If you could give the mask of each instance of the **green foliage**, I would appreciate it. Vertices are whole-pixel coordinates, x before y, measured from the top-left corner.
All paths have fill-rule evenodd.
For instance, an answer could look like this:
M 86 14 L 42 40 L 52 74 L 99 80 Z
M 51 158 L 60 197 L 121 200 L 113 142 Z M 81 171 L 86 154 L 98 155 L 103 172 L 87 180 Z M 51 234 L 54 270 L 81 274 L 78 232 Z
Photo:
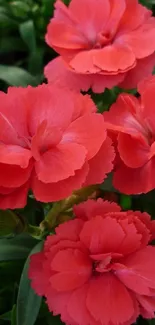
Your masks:
M 37 296 L 34 292 L 32 288 L 31 289 L 30 281 L 28 278 L 29 259 L 31 255 L 35 253 L 40 251 L 42 248 L 42 242 L 39 242 L 32 250 L 24 266 L 24 268 L 21 277 L 18 294 L 17 301 L 17 325 L 34 325 L 35 322 L 40 308 L 41 302 L 41 297 Z

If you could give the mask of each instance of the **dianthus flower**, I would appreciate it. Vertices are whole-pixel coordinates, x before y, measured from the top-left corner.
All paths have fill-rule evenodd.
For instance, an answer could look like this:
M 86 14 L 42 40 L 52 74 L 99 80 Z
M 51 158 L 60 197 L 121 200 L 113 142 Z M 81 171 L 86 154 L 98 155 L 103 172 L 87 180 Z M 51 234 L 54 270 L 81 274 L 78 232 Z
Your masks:
M 113 182 L 115 187 L 122 192 L 129 194 L 135 194 L 146 193 L 155 188 L 155 104 L 155 77 L 152 77 L 139 84 L 138 90 L 142 97 L 137 98 L 131 95 L 125 94 L 121 94 L 115 103 L 111 106 L 110 111 L 104 113 L 104 118 L 107 123 L 107 127 L 110 131 L 116 147 L 117 153 L 117 157 L 115 166 Z
M 140 314 L 146 318 L 154 318 L 155 304 L 155 247 L 147 244 L 155 237 L 155 221 L 151 221 L 150 217 L 147 213 L 135 212 L 132 211 L 122 212 L 120 208 L 116 203 L 112 203 L 99 199 L 96 201 L 90 200 L 75 207 L 74 210 L 76 218 L 58 226 L 55 235 L 47 237 L 43 251 L 31 256 L 29 275 L 32 287 L 38 295 L 45 295 L 49 309 L 54 315 L 61 314 L 61 320 L 67 324 L 74 325 L 123 325 L 132 324 Z
M 35 88 L 30 87 L 26 88 L 9 88 L 7 94 L 0 92 L 0 197 L 0 209 L 13 208 L 22 208 L 26 203 L 28 190 L 32 190 L 36 199 L 43 202 L 56 201 L 64 198 L 72 194 L 72 191 L 91 184 L 96 184 L 102 182 L 106 176 L 106 173 L 111 171 L 112 167 L 112 161 L 114 157 L 114 151 L 111 145 L 111 140 L 107 138 L 103 116 L 96 113 L 96 106 L 88 95 L 77 94 L 67 89 L 60 89 L 52 85 L 42 85 Z
M 71 0 L 67 8 L 61 0 L 56 0 L 55 7 L 54 18 L 52 18 L 48 26 L 46 37 L 46 43 L 61 55 L 49 63 L 45 68 L 45 75 L 49 82 L 56 82 L 60 85 L 67 85 L 71 88 L 86 91 L 90 88 L 97 93 L 103 92 L 105 88 L 111 88 L 119 84 L 122 88 L 135 88 L 138 82 L 152 74 L 153 69 L 155 62 L 155 18 L 151 17 L 152 12 L 134 0 Z

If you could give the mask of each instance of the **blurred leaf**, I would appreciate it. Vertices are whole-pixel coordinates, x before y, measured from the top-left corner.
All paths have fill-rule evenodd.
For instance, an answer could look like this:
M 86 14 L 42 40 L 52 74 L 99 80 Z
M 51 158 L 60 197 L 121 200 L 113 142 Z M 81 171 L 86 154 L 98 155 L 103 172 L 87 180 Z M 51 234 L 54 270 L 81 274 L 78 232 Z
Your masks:
M 59 316 L 54 316 L 50 314 L 49 314 L 46 319 L 47 321 L 47 325 L 60 325 L 64 324 L 61 320 Z
M 28 85 L 37 86 L 38 83 L 35 77 L 34 77 L 29 73 L 25 70 L 21 68 L 17 67 L 4 65 L 0 65 L 0 79 L 4 81 L 9 85 L 14 86 L 21 86 L 25 87 Z
M 30 281 L 28 278 L 29 258 L 31 255 L 37 252 L 41 251 L 43 243 L 39 242 L 32 250 L 25 264 L 22 274 L 19 286 L 19 289 L 17 301 L 17 325 L 34 325 L 35 322 L 38 315 L 41 303 L 42 298 L 36 295 L 32 288 L 31 289 Z
M 14 305 L 11 312 L 11 325 L 16 325 L 16 305 Z
M 115 189 L 114 188 L 112 182 L 113 177 L 113 173 L 111 173 L 113 172 L 109 173 L 107 177 L 104 181 L 100 186 L 100 189 L 104 191 L 117 192 L 115 193 L 119 192 Z
M 9 321 L 11 320 L 11 315 L 12 311 L 13 310 L 9 311 L 1 315 L 0 316 L 0 320 L 4 320 Z
M 15 51 L 21 52 L 25 51 L 25 47 L 23 47 L 23 41 L 17 37 L 9 36 L 5 36 L 0 38 L 0 53 L 7 53 Z
M 25 226 L 21 219 L 12 211 L 10 210 L 0 210 L 0 236 L 6 236 L 10 234 L 16 234 L 22 232 L 24 230 Z
M 32 52 L 29 57 L 28 62 L 28 69 L 30 73 L 33 73 L 31 74 L 38 76 L 36 77 L 41 79 L 40 80 L 41 83 L 44 77 L 43 74 L 43 62 L 44 50 L 42 49 L 38 49 L 37 47 L 36 51 Z M 40 74 L 39 76 L 37 75 Z
M 155 2 L 155 0 L 140 0 L 141 4 L 149 8 L 150 10 L 152 7 L 152 6 Z
M 19 28 L 21 36 L 23 40 L 28 47 L 30 52 L 32 52 L 36 50 L 36 40 L 35 31 L 34 22 L 31 20 L 25 22 L 21 24 L 20 24 Z
M 30 9 L 29 5 L 25 2 L 27 1 L 14 1 L 10 4 L 12 13 L 15 17 L 23 18 L 27 17 L 28 12 L 29 14 Z
M 23 235 L 19 235 L 12 239 L 0 239 L 0 261 L 14 260 L 19 259 L 26 259 L 30 251 L 37 241 L 33 238 L 26 234 L 21 234 Z
M 3 27 L 10 26 L 14 27 L 12 26 L 17 26 L 17 21 L 14 19 L 8 16 L 6 11 L 0 8 L 0 25 L 1 29 Z
M 132 196 L 128 196 L 128 195 L 121 194 L 120 197 L 120 204 L 123 210 L 130 210 L 132 207 Z

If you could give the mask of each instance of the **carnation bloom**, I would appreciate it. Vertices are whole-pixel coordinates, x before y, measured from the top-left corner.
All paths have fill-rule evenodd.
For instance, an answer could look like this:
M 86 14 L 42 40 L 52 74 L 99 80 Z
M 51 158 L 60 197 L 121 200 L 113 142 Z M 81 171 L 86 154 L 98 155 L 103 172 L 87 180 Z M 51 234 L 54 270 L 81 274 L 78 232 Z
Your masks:
M 112 168 L 112 161 L 114 158 L 114 151 L 111 145 L 111 140 L 107 138 L 103 116 L 96 113 L 96 106 L 88 95 L 84 96 L 65 89 L 60 89 L 53 85 L 42 85 L 35 88 L 9 88 L 7 95 L 0 91 L 0 100 L 1 104 L 0 109 L 0 209 L 13 208 L 22 208 L 26 203 L 28 189 L 31 189 L 36 199 L 43 202 L 56 201 L 64 198 L 72 194 L 72 191 L 91 184 L 101 183 Z
M 61 0 L 56 0 L 55 7 L 54 18 L 52 18 L 48 26 L 46 37 L 47 44 L 53 48 L 60 56 L 49 63 L 45 68 L 45 75 L 50 83 L 54 81 L 62 85 L 67 85 L 71 88 L 86 91 L 90 88 L 97 93 L 103 92 L 105 88 L 111 88 L 119 84 L 123 88 L 132 88 L 136 87 L 138 82 L 151 74 L 155 63 L 155 18 L 151 16 L 152 12 L 134 0 L 71 0 L 67 8 Z
M 60 314 L 63 322 L 72 325 L 123 325 L 132 324 L 139 315 L 148 318 L 154 317 L 155 305 L 155 247 L 147 244 L 155 237 L 155 221 L 151 221 L 150 217 L 147 213 L 135 212 L 132 211 L 122 212 L 120 208 L 116 203 L 112 203 L 98 199 L 97 201 L 89 200 L 74 207 L 76 218 L 58 226 L 55 235 L 47 237 L 43 251 L 31 256 L 29 275 L 32 287 L 38 295 L 45 295 L 49 309 L 55 315 Z
M 128 94 L 121 94 L 116 101 L 111 107 L 109 112 L 105 112 L 104 115 L 107 127 L 112 132 L 112 136 L 117 149 L 117 157 L 115 166 L 113 182 L 115 187 L 122 192 L 129 194 L 135 194 L 146 193 L 155 188 L 155 104 L 155 77 L 152 77 L 139 84 L 138 90 L 142 97 L 137 98 Z

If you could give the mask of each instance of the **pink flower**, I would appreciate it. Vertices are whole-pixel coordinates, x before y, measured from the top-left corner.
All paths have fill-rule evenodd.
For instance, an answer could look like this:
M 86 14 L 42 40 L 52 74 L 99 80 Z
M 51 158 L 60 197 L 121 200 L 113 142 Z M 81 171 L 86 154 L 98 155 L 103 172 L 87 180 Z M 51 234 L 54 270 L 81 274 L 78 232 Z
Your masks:
M 60 314 L 63 322 L 72 325 L 111 325 L 124 325 L 131 324 L 136 321 L 137 317 L 141 315 L 146 318 L 153 318 L 155 309 L 155 247 L 147 244 L 155 237 L 155 221 L 151 221 L 150 217 L 147 213 L 135 212 L 132 211 L 122 212 L 120 208 L 116 203 L 112 203 L 99 199 L 96 201 L 90 200 L 75 207 L 74 210 L 76 218 L 58 226 L 55 235 L 47 237 L 43 251 L 32 256 L 30 263 L 29 275 L 32 287 L 38 295 L 45 295 L 49 309 L 55 315 Z
M 56 0 L 55 7 L 54 18 L 52 18 L 48 26 L 46 37 L 47 44 L 53 48 L 60 56 L 49 63 L 45 68 L 45 75 L 49 82 L 56 82 L 62 86 L 66 85 L 74 89 L 86 91 L 90 88 L 97 93 L 103 92 L 105 88 L 111 88 L 119 84 L 122 87 L 131 88 L 135 88 L 138 82 L 146 77 L 151 75 L 155 64 L 155 18 L 151 17 L 151 11 L 139 4 L 137 0 L 72 0 L 67 8 L 61 0 Z
M 105 112 L 104 115 L 107 127 L 113 134 L 112 135 L 117 151 L 117 157 L 115 165 L 114 176 L 113 182 L 115 187 L 122 192 L 128 194 L 135 194 L 146 193 L 155 188 L 155 108 L 154 104 L 155 100 L 155 77 L 152 77 L 139 84 L 138 90 L 142 97 L 138 98 L 131 95 L 125 94 L 121 94 L 116 101 L 111 107 L 109 112 Z
M 36 199 L 43 202 L 55 201 L 60 200 L 72 194 L 73 191 L 87 185 L 101 183 L 113 167 L 112 162 L 114 158 L 114 151 L 111 145 L 111 140 L 107 138 L 103 116 L 96 113 L 96 108 L 92 100 L 88 95 L 84 96 L 52 85 L 42 85 L 35 88 L 29 87 L 25 89 L 19 88 L 9 88 L 7 94 L 0 92 L 0 202 L 0 209 L 15 208 L 22 208 L 26 203 L 28 190 L 32 190 Z

